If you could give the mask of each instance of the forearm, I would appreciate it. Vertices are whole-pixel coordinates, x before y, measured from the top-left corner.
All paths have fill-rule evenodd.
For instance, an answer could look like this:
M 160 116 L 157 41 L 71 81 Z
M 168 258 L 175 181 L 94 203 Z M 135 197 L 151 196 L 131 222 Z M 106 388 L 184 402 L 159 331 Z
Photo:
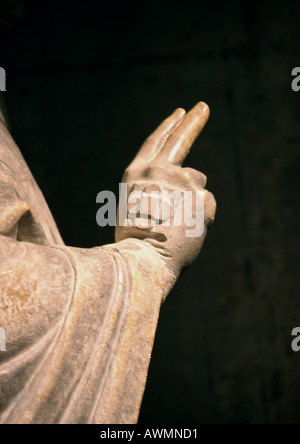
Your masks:
M 136 423 L 144 389 L 161 304 L 171 289 L 183 268 L 191 264 L 198 254 L 204 241 L 207 226 L 213 221 L 215 210 L 215 199 L 204 190 L 206 177 L 194 170 L 180 168 L 193 142 L 205 124 L 209 113 L 206 104 L 200 103 L 186 116 L 180 108 L 162 124 L 145 143 L 124 176 L 131 192 L 138 183 L 146 200 L 159 188 L 163 196 L 169 191 L 203 193 L 205 204 L 202 214 L 204 227 L 201 237 L 187 238 L 184 224 L 174 224 L 174 215 L 167 218 L 172 224 L 167 229 L 162 215 L 146 211 L 136 217 L 158 222 L 148 230 L 127 229 L 122 225 L 116 229 L 117 243 L 88 250 L 65 247 L 56 228 L 55 223 L 37 186 L 8 131 L 0 124 L 0 275 L 0 299 L 1 327 L 7 331 L 8 346 L 0 364 L 1 412 L 0 423 Z M 190 216 L 196 211 L 191 207 Z

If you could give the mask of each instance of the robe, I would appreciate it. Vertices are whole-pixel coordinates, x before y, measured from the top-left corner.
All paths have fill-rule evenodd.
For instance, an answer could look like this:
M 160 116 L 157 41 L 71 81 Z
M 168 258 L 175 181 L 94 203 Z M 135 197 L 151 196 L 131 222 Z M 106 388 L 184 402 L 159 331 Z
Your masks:
M 46 424 L 50 423 L 129 424 L 137 422 L 147 374 L 161 303 L 174 284 L 174 278 L 169 272 L 162 257 L 149 243 L 136 239 L 127 239 L 114 244 L 90 249 L 80 249 L 65 246 L 43 196 L 10 133 L 1 109 L 0 116 L 0 327 L 6 331 L 6 352 L 0 352 L 0 424 Z

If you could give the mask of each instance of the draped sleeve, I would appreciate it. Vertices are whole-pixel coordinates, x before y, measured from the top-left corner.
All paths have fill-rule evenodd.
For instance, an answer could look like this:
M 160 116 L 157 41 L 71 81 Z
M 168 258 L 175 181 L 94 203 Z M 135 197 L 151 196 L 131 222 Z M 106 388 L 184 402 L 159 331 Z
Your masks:
M 148 369 L 161 302 L 174 283 L 174 279 L 167 270 L 162 258 L 151 245 L 136 239 L 128 239 L 115 244 L 89 249 L 65 247 L 50 212 L 26 164 L 6 128 L 2 125 L 0 129 L 0 327 L 6 331 L 6 352 L 0 352 L 0 424 L 31 423 L 133 423 L 137 421 Z

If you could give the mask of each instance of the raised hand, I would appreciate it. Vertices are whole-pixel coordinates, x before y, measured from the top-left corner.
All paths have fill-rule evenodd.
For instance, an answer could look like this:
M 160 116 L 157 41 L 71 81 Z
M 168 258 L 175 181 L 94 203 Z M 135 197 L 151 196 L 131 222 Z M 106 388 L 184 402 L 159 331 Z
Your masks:
M 190 265 L 198 255 L 206 235 L 207 227 L 213 223 L 216 209 L 216 203 L 212 194 L 205 190 L 206 178 L 202 173 L 190 168 L 181 168 L 188 154 L 192 145 L 203 129 L 209 117 L 209 107 L 200 101 L 187 115 L 183 109 L 178 109 L 157 128 L 144 143 L 134 160 L 126 170 L 122 181 L 128 185 L 128 207 L 126 211 L 126 226 L 118 225 L 116 232 L 116 241 L 128 238 L 136 238 L 144 240 L 154 246 L 164 258 L 171 272 L 177 276 L 183 267 Z M 193 219 L 200 230 L 191 230 L 191 225 L 186 222 Z M 186 212 L 190 214 L 182 214 L 182 224 L 178 223 L 180 219 L 180 212 Z M 191 205 L 186 204 L 189 191 Z M 168 200 L 168 195 L 173 198 Z M 202 221 L 196 219 L 202 218 Z

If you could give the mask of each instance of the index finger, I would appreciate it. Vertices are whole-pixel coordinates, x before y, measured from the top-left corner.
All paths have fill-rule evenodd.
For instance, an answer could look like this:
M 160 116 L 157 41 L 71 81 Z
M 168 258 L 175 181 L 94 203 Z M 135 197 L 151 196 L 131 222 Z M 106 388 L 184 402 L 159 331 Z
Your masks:
M 189 111 L 181 123 L 169 137 L 165 145 L 157 156 L 156 160 L 171 163 L 178 166 L 182 165 L 189 152 L 191 147 L 203 129 L 209 117 L 210 112 L 208 107 L 204 102 L 200 102 L 190 111 Z

